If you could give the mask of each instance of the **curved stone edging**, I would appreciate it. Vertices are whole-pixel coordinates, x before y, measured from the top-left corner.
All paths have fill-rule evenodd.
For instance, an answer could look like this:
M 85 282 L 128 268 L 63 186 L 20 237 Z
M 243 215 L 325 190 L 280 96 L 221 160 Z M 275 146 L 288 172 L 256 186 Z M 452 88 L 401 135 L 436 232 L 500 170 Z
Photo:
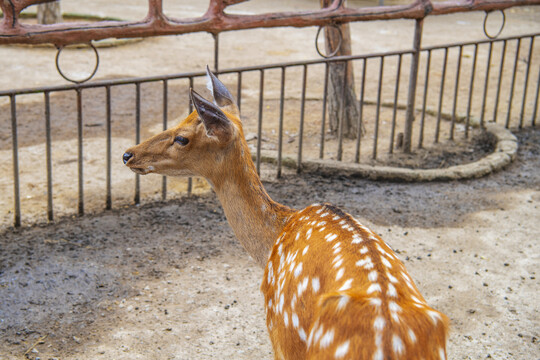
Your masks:
M 364 165 L 366 164 L 347 163 L 331 160 L 307 159 L 302 161 L 302 172 L 315 172 L 322 174 L 333 175 L 337 174 L 356 177 L 362 177 L 374 180 L 385 180 L 415 182 L 460 180 L 465 179 L 478 178 L 499 170 L 511 163 L 516 157 L 518 146 L 517 138 L 507 129 L 500 125 L 493 123 L 486 123 L 485 130 L 496 138 L 496 144 L 494 152 L 475 162 L 441 169 L 411 169 L 395 167 Z M 265 151 L 261 155 L 261 161 L 276 163 L 275 152 Z M 283 166 L 296 167 L 296 160 L 289 156 L 283 156 L 282 161 Z

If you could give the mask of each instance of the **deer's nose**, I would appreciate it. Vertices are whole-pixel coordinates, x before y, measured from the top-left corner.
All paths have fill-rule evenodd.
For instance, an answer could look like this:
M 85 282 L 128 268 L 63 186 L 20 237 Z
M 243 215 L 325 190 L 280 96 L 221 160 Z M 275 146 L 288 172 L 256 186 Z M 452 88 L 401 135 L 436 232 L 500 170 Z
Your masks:
M 133 156 L 133 154 L 128 152 L 127 152 L 123 154 L 123 163 L 126 164 Z

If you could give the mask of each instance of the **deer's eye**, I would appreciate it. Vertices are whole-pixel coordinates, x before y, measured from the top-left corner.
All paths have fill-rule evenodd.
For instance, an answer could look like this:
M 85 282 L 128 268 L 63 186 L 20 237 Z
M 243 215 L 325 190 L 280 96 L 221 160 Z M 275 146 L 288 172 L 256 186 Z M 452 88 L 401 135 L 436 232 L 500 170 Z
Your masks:
M 181 136 L 176 136 L 174 140 L 174 142 L 179 144 L 183 146 L 187 145 L 189 143 L 189 139 L 186 138 Z

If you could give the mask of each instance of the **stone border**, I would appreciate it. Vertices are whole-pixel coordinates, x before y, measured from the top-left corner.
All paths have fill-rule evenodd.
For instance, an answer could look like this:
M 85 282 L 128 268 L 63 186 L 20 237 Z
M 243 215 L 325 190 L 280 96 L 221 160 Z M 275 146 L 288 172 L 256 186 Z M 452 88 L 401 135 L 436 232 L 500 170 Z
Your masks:
M 441 169 L 412 169 L 395 167 L 379 166 L 341 162 L 334 160 L 307 159 L 302 161 L 302 172 L 314 172 L 325 175 L 341 175 L 367 178 L 373 180 L 381 180 L 415 182 L 461 180 L 482 177 L 496 171 L 500 170 L 509 164 L 515 159 L 518 148 L 517 138 L 507 129 L 495 123 L 486 123 L 485 130 L 496 138 L 496 143 L 494 152 L 475 162 Z M 276 163 L 276 151 L 263 151 L 261 155 L 261 162 Z M 282 161 L 283 166 L 296 168 L 296 160 L 290 156 L 283 156 Z

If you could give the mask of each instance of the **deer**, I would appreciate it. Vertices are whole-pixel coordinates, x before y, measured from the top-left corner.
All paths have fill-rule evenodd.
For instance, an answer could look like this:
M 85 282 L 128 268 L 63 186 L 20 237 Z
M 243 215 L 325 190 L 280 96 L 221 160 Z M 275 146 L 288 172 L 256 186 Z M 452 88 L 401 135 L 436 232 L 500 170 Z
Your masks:
M 276 359 L 367 359 L 372 360 L 395 359 L 446 359 L 446 343 L 449 321 L 445 315 L 429 306 L 419 291 L 405 267 L 391 247 L 374 232 L 338 207 L 327 203 L 314 204 L 300 210 L 293 209 L 272 200 L 264 188 L 253 161 L 244 135 L 238 106 L 228 89 L 207 67 L 208 86 L 213 100 L 207 100 L 191 88 L 190 95 L 194 110 L 175 127 L 170 128 L 127 150 L 123 155 L 123 163 L 137 174 L 146 175 L 152 173 L 169 176 L 200 176 L 208 181 L 222 205 L 226 217 L 238 241 L 264 271 L 261 287 L 266 311 L 266 323 Z

